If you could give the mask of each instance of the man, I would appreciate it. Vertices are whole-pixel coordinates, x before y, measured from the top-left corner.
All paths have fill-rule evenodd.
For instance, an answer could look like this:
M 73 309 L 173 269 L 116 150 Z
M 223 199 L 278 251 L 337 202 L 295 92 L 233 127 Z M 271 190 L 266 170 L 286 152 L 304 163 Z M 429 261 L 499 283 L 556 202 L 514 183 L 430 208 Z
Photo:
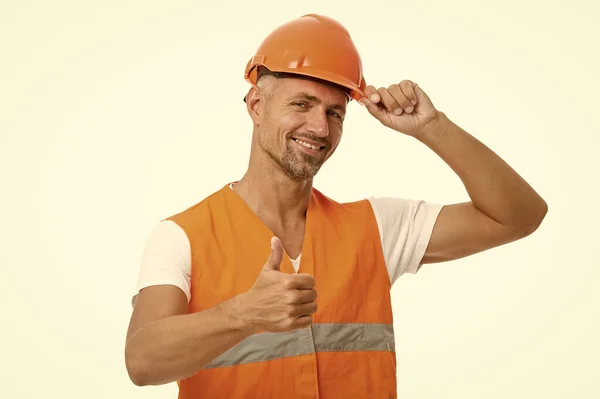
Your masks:
M 245 76 L 252 85 L 244 99 L 254 126 L 248 171 L 239 181 L 229 184 L 193 206 L 159 223 L 151 236 L 145 252 L 134 309 L 127 336 L 126 363 L 131 380 L 137 385 L 155 385 L 178 381 L 181 398 L 396 398 L 396 369 L 389 288 L 404 273 L 415 273 L 422 264 L 454 260 L 520 239 L 536 231 L 548 210 L 545 201 L 503 160 L 434 107 L 426 93 L 409 79 L 377 90 L 365 82 L 359 56 L 347 31 L 335 20 L 320 15 L 308 15 L 286 23 L 268 36 L 248 64 Z M 347 104 L 356 99 L 383 125 L 418 140 L 438 154 L 459 175 L 472 201 L 443 206 L 402 199 L 371 198 L 341 205 L 312 187 L 313 178 L 340 142 Z

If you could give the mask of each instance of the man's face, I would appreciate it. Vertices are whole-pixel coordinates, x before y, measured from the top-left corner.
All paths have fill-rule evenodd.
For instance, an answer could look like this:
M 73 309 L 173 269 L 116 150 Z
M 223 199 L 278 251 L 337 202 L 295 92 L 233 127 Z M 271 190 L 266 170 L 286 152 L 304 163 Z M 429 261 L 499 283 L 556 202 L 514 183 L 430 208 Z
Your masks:
M 312 179 L 326 160 L 332 155 L 340 142 L 347 101 L 347 96 L 337 88 L 319 82 L 302 79 L 285 78 L 277 80 L 272 96 L 266 100 L 260 128 L 259 145 L 283 170 L 293 181 L 301 181 Z

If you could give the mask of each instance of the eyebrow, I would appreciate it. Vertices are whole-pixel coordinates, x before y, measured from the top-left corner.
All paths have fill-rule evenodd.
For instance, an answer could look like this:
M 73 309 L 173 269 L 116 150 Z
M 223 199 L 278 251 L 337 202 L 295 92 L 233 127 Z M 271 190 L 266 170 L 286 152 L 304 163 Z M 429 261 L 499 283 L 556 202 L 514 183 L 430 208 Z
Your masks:
M 306 92 L 299 92 L 293 97 L 296 98 L 300 97 L 313 102 L 320 104 L 323 102 L 319 99 L 319 98 L 313 95 Z M 329 108 L 336 109 L 337 109 L 344 112 L 346 111 L 345 107 L 339 104 L 332 104 Z

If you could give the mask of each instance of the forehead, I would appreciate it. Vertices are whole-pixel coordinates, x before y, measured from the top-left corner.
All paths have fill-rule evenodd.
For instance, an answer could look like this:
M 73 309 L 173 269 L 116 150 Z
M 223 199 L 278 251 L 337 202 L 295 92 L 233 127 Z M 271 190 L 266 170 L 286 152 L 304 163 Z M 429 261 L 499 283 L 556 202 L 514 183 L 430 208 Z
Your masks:
M 348 101 L 348 97 L 341 89 L 329 84 L 309 79 L 287 78 L 281 78 L 277 88 L 280 94 L 285 98 L 290 98 L 295 96 L 314 97 L 315 101 L 321 102 L 327 105 L 336 105 L 345 108 Z

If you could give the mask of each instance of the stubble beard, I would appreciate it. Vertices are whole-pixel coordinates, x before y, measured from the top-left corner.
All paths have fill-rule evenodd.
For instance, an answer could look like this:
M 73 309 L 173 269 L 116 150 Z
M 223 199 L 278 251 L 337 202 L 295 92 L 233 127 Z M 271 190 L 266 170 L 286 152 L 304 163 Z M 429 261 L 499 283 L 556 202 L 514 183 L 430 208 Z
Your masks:
M 280 156 L 277 156 L 271 149 L 264 145 L 261 146 L 271 159 L 281 168 L 288 178 L 295 182 L 303 182 L 307 180 L 313 179 L 320 169 L 324 162 L 324 158 L 309 156 L 311 155 L 300 153 L 298 150 L 294 149 L 294 143 L 289 139 L 283 152 Z

